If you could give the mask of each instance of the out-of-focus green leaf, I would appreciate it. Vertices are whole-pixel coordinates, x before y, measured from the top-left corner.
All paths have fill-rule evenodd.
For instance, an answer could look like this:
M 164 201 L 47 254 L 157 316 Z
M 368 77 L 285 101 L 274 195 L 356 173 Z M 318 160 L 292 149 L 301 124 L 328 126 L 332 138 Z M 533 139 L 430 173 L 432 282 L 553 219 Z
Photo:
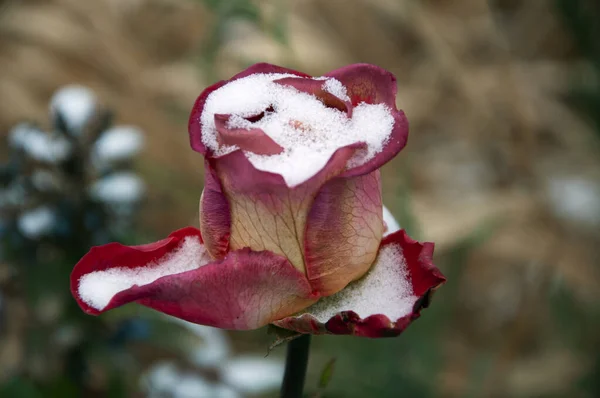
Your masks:
M 336 358 L 334 357 L 327 362 L 322 371 L 321 374 L 319 381 L 318 387 L 322 390 L 326 389 L 330 382 L 333 376 L 334 370 L 335 368 Z
M 288 43 L 288 28 L 287 24 L 288 20 L 287 17 L 288 13 L 287 0 L 281 0 L 276 2 L 275 7 L 276 7 L 274 19 L 271 24 L 270 30 L 275 40 L 276 40 L 284 45 Z
M 44 398 L 44 396 L 40 390 L 35 386 L 33 382 L 20 377 L 12 379 L 0 387 L 0 397 L 7 397 L 30 398 Z
M 48 387 L 44 388 L 44 393 L 42 394 L 46 397 L 74 398 L 78 398 L 81 394 L 77 386 L 74 385 L 72 381 L 64 377 L 61 377 L 54 380 Z

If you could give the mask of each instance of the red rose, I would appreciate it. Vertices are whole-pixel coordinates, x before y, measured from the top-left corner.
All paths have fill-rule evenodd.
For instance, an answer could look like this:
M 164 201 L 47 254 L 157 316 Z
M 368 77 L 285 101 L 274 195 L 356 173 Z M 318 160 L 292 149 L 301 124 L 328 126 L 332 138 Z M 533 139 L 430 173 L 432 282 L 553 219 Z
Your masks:
M 207 88 L 196 101 L 189 122 L 191 148 L 205 155 L 205 186 L 200 202 L 200 229 L 186 228 L 172 233 L 167 239 L 148 245 L 129 247 L 115 243 L 94 248 L 76 265 L 71 277 L 71 290 L 82 309 L 93 315 L 133 301 L 192 322 L 229 329 L 254 329 L 270 323 L 304 333 L 352 334 L 371 337 L 398 335 L 427 304 L 430 292 L 446 281 L 431 261 L 434 244 L 413 242 L 402 230 L 384 236 L 384 229 L 396 221 L 384 222 L 379 169 L 405 146 L 409 127 L 403 112 L 395 108 L 396 85 L 394 75 L 373 65 L 359 64 L 341 68 L 318 78 L 268 64 L 257 64 L 232 78 Z

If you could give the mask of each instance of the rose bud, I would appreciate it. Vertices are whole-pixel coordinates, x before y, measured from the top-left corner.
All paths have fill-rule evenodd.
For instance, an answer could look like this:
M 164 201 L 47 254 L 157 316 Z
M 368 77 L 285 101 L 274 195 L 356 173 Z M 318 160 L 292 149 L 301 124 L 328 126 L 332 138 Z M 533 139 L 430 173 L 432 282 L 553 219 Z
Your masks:
M 94 248 L 76 264 L 71 277 L 71 292 L 85 312 L 95 315 L 132 301 L 192 322 L 228 329 L 255 329 L 270 323 L 302 333 L 351 334 L 370 337 L 394 336 L 400 333 L 427 306 L 431 293 L 446 280 L 432 262 L 433 244 L 412 241 L 391 217 L 385 223 L 379 168 L 395 156 L 406 144 L 409 126 L 404 113 L 395 107 L 396 81 L 391 73 L 370 64 L 351 65 L 315 78 L 299 72 L 267 64 L 256 64 L 227 81 L 221 81 L 206 89 L 195 102 L 188 124 L 191 147 L 205 156 L 205 185 L 200 201 L 200 230 L 189 227 L 173 232 L 168 238 L 152 244 L 129 247 L 114 243 Z

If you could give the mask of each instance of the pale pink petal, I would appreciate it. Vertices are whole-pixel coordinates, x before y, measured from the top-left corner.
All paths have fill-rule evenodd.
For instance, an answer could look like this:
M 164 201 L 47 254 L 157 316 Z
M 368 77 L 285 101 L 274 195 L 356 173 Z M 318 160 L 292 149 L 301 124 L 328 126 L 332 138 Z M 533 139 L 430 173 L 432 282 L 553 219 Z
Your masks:
M 306 229 L 304 241 L 306 270 L 307 276 L 314 290 L 325 296 L 338 292 L 352 281 L 360 278 L 367 272 L 375 260 L 383 233 L 381 189 L 379 171 L 377 170 L 369 174 L 352 178 L 335 178 L 328 182 L 321 188 L 312 205 L 306 223 Z
M 212 160 L 211 163 L 216 171 L 228 200 L 231 213 L 231 232 L 229 246 L 231 250 L 247 247 L 257 251 L 268 250 L 286 257 L 301 272 L 305 272 L 304 259 L 304 235 L 307 216 L 316 195 L 325 183 L 343 171 L 347 160 L 362 146 L 358 144 L 342 148 L 335 152 L 322 170 L 310 179 L 299 186 L 290 188 L 280 175 L 259 170 L 255 168 L 241 151 L 236 151 Z

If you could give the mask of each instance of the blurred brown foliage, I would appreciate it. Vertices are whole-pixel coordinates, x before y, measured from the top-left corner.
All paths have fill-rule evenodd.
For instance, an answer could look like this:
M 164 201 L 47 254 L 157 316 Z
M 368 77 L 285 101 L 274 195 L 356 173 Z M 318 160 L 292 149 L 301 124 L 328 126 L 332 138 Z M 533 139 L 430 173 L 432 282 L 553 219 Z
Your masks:
M 61 85 L 74 82 L 89 85 L 118 112 L 124 122 L 138 124 L 148 132 L 148 149 L 139 167 L 153 187 L 143 224 L 158 234 L 194 222 L 201 185 L 202 158 L 189 149 L 186 132 L 187 114 L 195 98 L 213 77 L 226 78 L 253 62 L 263 61 L 283 65 L 316 75 L 352 62 L 369 62 L 390 70 L 398 77 L 398 107 L 405 110 L 411 124 L 409 146 L 384 169 L 384 199 L 394 214 L 411 213 L 420 239 L 435 241 L 439 259 L 481 228 L 490 228 L 489 236 L 465 255 L 456 293 L 457 306 L 445 346 L 446 365 L 439 377 L 443 396 L 465 396 L 470 365 L 479 352 L 492 350 L 498 354 L 482 382 L 481 396 L 570 396 L 572 383 L 584 374 L 591 361 L 561 342 L 560 334 L 553 332 L 547 298 L 559 282 L 583 305 L 598 301 L 600 238 L 600 176 L 598 140 L 591 125 L 567 99 L 572 80 L 595 79 L 551 2 L 541 0 L 451 1 L 338 0 L 256 1 L 261 17 L 259 24 L 233 18 L 224 26 L 212 64 L 202 69 L 199 57 L 215 34 L 216 15 L 200 2 L 181 0 L 31 0 L 4 2 L 0 16 L 0 128 L 4 131 L 22 118 L 43 119 L 50 94 Z

